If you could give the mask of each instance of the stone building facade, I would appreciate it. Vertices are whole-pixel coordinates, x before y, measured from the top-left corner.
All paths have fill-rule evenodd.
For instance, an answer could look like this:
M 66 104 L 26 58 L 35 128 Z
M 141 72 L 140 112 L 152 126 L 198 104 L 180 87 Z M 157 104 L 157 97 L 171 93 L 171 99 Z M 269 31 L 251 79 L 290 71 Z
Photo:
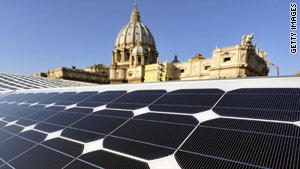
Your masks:
M 38 73 L 32 74 L 33 77 L 47 77 L 47 74 L 42 72 Z
M 73 67 L 69 68 L 62 67 L 51 70 L 48 71 L 47 76 L 49 78 L 62 79 L 66 80 L 70 80 L 77 81 L 94 83 L 103 84 L 107 84 L 109 83 L 108 67 L 106 71 L 107 72 L 92 72 L 79 69 L 76 69 L 76 68 L 72 66 Z
M 150 64 L 145 66 L 145 71 L 144 82 L 151 82 L 166 81 L 177 80 L 178 72 L 178 71 L 174 64 L 168 62 L 164 62 L 162 63 Z
M 205 59 L 201 54 L 198 54 L 193 58 L 186 62 L 179 62 L 176 55 L 172 63 L 165 62 L 161 65 L 169 65 L 165 72 L 157 64 L 147 65 L 145 72 L 153 71 L 152 72 L 154 75 L 163 73 L 167 80 L 184 80 L 201 79 L 224 78 L 246 77 L 253 76 L 267 76 L 269 71 L 269 63 L 267 59 L 267 53 L 259 48 L 258 45 L 256 48 L 256 41 L 253 45 L 252 42 L 253 34 L 249 34 L 246 39 L 244 34 L 241 44 L 229 47 L 220 48 L 216 47 L 216 48 L 212 53 L 212 58 Z M 152 79 L 147 76 L 153 76 L 148 72 L 143 79 Z M 154 79 L 152 81 L 164 81 L 166 80 Z M 158 68 L 153 70 L 153 67 Z M 146 82 L 150 82 L 149 80 Z
M 267 58 L 267 53 L 256 47 L 256 42 L 252 44 L 253 33 L 249 35 L 247 35 L 247 39 L 245 39 L 245 35 L 243 36 L 241 44 L 229 47 L 220 48 L 216 47 L 216 48 L 212 53 L 212 58 L 206 59 L 199 55 L 187 62 L 181 63 L 175 63 L 176 67 L 180 69 L 180 73 L 179 78 L 181 80 L 198 79 L 217 78 L 233 78 L 237 77 L 260 76 L 267 76 L 269 72 L 269 64 Z
M 93 83 L 104 84 L 109 84 L 109 67 L 106 66 L 102 64 L 98 64 L 90 67 L 86 67 L 85 69 L 76 69 L 75 65 L 70 67 L 71 68 L 62 67 L 50 70 L 46 73 L 42 73 L 44 72 L 34 74 L 31 76 L 38 77 L 44 77 L 58 79 L 70 80 L 77 81 Z
M 94 72 L 102 74 L 108 77 L 109 77 L 109 67 L 106 67 L 108 66 L 101 64 L 97 64 L 99 65 L 96 65 L 89 67 L 84 68 L 83 70 L 89 72 Z

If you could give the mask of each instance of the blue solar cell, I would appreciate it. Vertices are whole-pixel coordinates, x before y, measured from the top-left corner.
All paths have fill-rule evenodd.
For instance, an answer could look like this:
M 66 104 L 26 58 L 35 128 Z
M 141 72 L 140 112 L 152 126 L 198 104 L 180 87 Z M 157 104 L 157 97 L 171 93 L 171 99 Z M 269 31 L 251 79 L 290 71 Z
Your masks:
M 8 161 L 15 157 L 16 156 L 27 150 L 35 145 L 35 144 L 27 140 L 21 138 L 17 136 L 15 136 L 1 143 L 0 146 L 1 151 L 0 152 L 0 158 L 1 158 L 6 161 Z
M 106 151 L 100 150 L 98 151 L 92 152 L 81 156 L 80 159 L 84 160 L 90 163 L 95 164 L 103 168 L 117 168 L 115 169 L 125 168 L 129 169 L 130 168 L 148 169 L 149 167 L 147 164 L 147 163 L 129 158 L 115 154 Z
M 42 146 L 38 145 L 10 162 L 10 163 L 14 168 L 31 169 L 41 169 L 41 168 L 45 169 L 62 168 L 73 160 L 73 158 L 60 153 Z
M 195 127 L 195 125 L 187 125 L 170 123 L 153 121 L 146 121 L 142 120 L 132 119 L 123 125 L 115 131 L 108 137 L 104 139 L 104 147 L 132 155 L 147 159 L 153 159 L 163 157 L 172 154 L 174 151 L 184 140 Z
M 101 116 L 90 115 L 72 125 L 71 126 L 71 127 L 81 129 L 99 133 L 100 134 L 108 134 L 114 130 L 126 121 L 128 120 L 125 118 L 120 118 Z
M 224 93 L 224 91 L 217 89 L 181 89 L 183 90 L 178 90 L 168 93 L 158 100 L 149 106 L 149 109 L 152 111 L 177 112 L 175 113 L 187 113 L 191 114 L 200 112 L 205 111 L 211 109 L 214 105 L 221 97 Z
M 15 125 L 11 125 L 7 126 L 2 128 L 2 129 L 11 133 L 17 134 L 18 133 L 22 131 L 24 129 L 22 127 Z
M 272 89 L 264 88 L 262 89 L 240 89 L 229 92 L 223 97 L 213 109 L 213 111 L 222 116 L 226 116 L 241 117 L 249 118 L 264 119 L 286 121 L 300 121 L 300 89 L 286 88 L 274 88 Z
M 41 142 L 45 139 L 47 135 L 43 133 L 32 130 L 30 130 L 17 134 L 20 136 L 28 139 L 34 142 L 40 143 Z
M 111 116 L 120 117 L 129 118 L 133 116 L 134 115 L 132 111 L 115 110 L 104 109 L 106 110 L 103 110 L 97 111 L 92 114 L 96 115 Z
M 88 107 L 95 107 L 104 105 L 118 98 L 126 93 L 126 91 L 105 91 L 107 92 L 102 92 L 98 94 L 94 95 L 91 97 L 85 100 L 78 103 L 77 106 Z
M 141 90 L 139 91 L 135 91 L 127 94 L 112 102 L 107 105 L 107 108 L 113 108 L 126 109 L 130 109 L 132 110 L 148 106 L 150 104 L 159 98 L 167 92 L 164 90 Z
M 45 132 L 52 133 L 50 132 L 55 132 L 61 130 L 65 128 L 64 126 L 60 126 L 52 124 L 42 123 L 38 123 L 34 128 Z
M 101 139 L 105 137 L 105 135 L 103 134 L 101 134 L 84 130 L 82 130 L 71 128 L 67 128 L 65 129 L 64 129 L 61 135 L 68 138 L 76 140 L 83 142 L 89 142 Z
M 144 114 L 134 117 L 135 119 L 139 119 L 152 121 L 163 122 L 176 123 L 181 124 L 196 125 L 198 124 L 198 120 L 192 116 L 180 115 L 170 114 L 152 113 L 148 113 Z
M 64 167 L 64 169 L 73 169 L 75 168 L 80 169 L 97 169 L 100 167 L 96 167 L 92 165 L 89 164 L 91 163 L 88 164 L 79 160 L 76 160 Z
M 54 149 L 62 152 L 75 157 L 79 156 L 82 153 L 83 149 L 83 145 L 70 141 L 60 138 L 53 138 L 55 139 L 48 140 L 44 142 L 42 142 L 42 144 L 52 148 Z
M 249 165 L 258 166 L 262 168 L 297 168 L 300 166 L 299 162 L 300 144 L 299 137 L 297 138 L 282 136 L 261 133 L 249 132 L 245 131 L 231 130 L 220 128 L 211 127 L 203 126 L 199 126 L 181 147 L 180 150 L 190 152 L 194 154 L 199 154 L 215 158 L 224 159 L 227 161 L 233 161 L 237 163 L 241 163 Z
M 45 122 L 59 125 L 66 126 L 70 125 L 75 122 L 84 117 L 86 115 L 80 114 L 70 113 L 64 112 L 60 112 L 62 113 L 59 113 L 51 117 L 46 120 L 45 121 Z
M 1 130 L 0 128 L 0 143 L 9 138 L 12 136 L 14 135 L 4 130 Z

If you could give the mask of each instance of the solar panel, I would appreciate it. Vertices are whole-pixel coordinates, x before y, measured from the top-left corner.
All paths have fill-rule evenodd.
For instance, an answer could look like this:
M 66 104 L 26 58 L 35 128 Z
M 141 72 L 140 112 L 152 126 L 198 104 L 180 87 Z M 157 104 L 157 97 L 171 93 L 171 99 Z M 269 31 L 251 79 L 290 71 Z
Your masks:
M 87 86 L 96 86 L 96 84 L 81 82 L 64 80 L 60 80 L 47 78 L 41 77 L 34 77 L 30 76 L 18 75 L 6 73 L 1 73 L 0 71 L 0 91 L 20 90 L 23 89 L 36 89 L 51 88 L 66 87 Z
M 27 169 L 44 168 L 64 168 L 68 169 L 79 168 L 204 168 L 299 168 L 300 138 L 299 116 L 300 112 L 300 77 L 283 77 L 281 78 L 261 78 L 212 80 L 124 85 L 110 85 L 81 88 L 35 89 L 15 91 L 0 97 L 0 168 L 23 168 Z

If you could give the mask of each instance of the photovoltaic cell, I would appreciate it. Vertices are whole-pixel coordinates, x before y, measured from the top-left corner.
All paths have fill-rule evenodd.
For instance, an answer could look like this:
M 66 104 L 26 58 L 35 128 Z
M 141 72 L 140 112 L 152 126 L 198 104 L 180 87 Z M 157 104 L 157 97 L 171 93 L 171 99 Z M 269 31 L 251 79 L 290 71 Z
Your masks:
M 58 112 L 57 111 L 47 110 L 39 110 L 35 112 L 34 113 L 27 116 L 25 117 L 28 119 L 40 121 L 44 120 L 49 117 L 54 115 Z
M 223 159 L 227 161 L 233 161 L 236 163 L 241 163 L 249 165 L 270 168 L 299 168 L 299 162 L 300 142 L 299 137 L 294 137 L 278 135 L 270 133 L 263 133 L 244 131 L 233 129 L 218 128 L 213 126 L 202 126 L 200 125 L 179 150 L 204 156 L 209 156 L 215 158 Z M 184 160 L 176 154 L 178 161 Z
M 157 122 L 153 121 L 148 121 L 133 119 L 123 125 L 118 129 L 112 133 L 110 137 L 105 138 L 103 143 L 104 147 L 125 153 L 143 158 L 149 159 L 153 159 L 158 158 L 172 154 L 174 151 L 184 140 L 195 127 L 196 126 L 190 125 L 182 125 L 170 123 Z
M 134 115 L 132 111 L 126 111 L 116 110 L 112 110 L 104 109 L 106 110 L 97 111 L 92 114 L 96 115 L 109 116 L 110 116 L 120 117 L 129 118 L 133 116 Z
M 4 162 L 0 160 L 0 165 L 1 167 L 4 163 Z
M 49 104 L 57 102 L 62 100 L 66 98 L 75 94 L 75 92 L 65 92 L 63 93 L 55 94 L 55 95 L 44 100 L 40 101 L 39 100 L 39 104 Z
M 173 148 L 177 148 L 191 131 L 195 128 L 195 126 L 185 125 L 180 125 L 169 123 L 156 122 L 152 121 L 148 121 L 138 120 L 132 119 L 126 123 L 117 130 L 110 135 L 120 137 L 145 142 L 159 145 Z
M 6 131 L 0 129 L 0 143 L 12 136 L 13 136 L 13 135 Z
M 92 112 L 94 110 L 90 108 L 82 108 L 77 107 L 73 108 L 64 110 L 66 112 L 71 112 L 75 113 L 88 114 Z
M 14 125 L 11 125 L 7 126 L 2 128 L 2 129 L 11 133 L 17 134 L 18 133 L 22 131 L 24 129 L 22 127 Z
M 32 109 L 42 109 L 46 106 L 44 105 L 34 105 L 29 107 Z M 20 105 L 23 107 L 27 107 L 30 105 Z
M 138 142 L 120 138 L 116 138 L 110 136 L 106 138 L 105 139 L 103 144 L 105 148 L 112 149 L 112 150 L 128 154 L 142 158 L 149 160 L 157 159 L 160 158 L 168 156 L 174 153 L 176 149 L 173 149 L 165 147 L 160 147 L 155 145 Z
M 149 169 L 149 167 L 147 164 L 147 163 L 132 159 L 122 156 L 111 153 L 106 151 L 100 150 L 98 151 L 92 152 L 81 156 L 80 159 L 82 159 L 86 161 L 101 167 L 104 168 L 132 169 L 138 169 L 136 168 L 143 169 Z
M 232 91 L 227 93 L 214 108 L 213 111 L 220 115 L 224 116 L 243 117 L 247 118 L 266 119 L 270 120 L 291 121 L 300 121 L 300 89 L 294 88 L 275 88 L 271 89 L 265 88 L 260 89 L 240 89 Z
M 78 156 L 82 153 L 83 149 L 83 145 L 70 141 L 60 138 L 55 138 L 50 140 L 49 140 L 42 143 L 42 144 L 52 148 L 56 150 L 58 150 L 69 155 L 76 157 Z
M 152 113 L 144 113 L 146 114 L 139 115 L 134 118 L 136 119 L 147 120 L 151 121 L 164 122 L 176 123 L 181 124 L 196 125 L 198 124 L 198 120 L 192 116 L 178 115 L 170 114 Z
M 261 121 L 247 120 L 230 119 L 226 118 L 217 118 L 217 119 L 206 121 L 200 124 L 203 126 L 214 128 L 217 128 L 227 130 L 243 131 L 246 132 L 259 133 L 273 135 L 291 137 L 299 137 L 300 139 L 300 127 L 297 126 L 293 124 L 282 123 L 268 122 Z
M 111 103 L 110 102 L 107 106 L 107 108 L 129 109 L 133 110 L 148 106 L 150 104 L 159 98 L 167 92 L 164 90 L 153 90 L 149 91 L 145 90 L 137 90 L 139 91 L 130 92 L 116 100 Z
M 16 156 L 27 150 L 35 145 L 35 144 L 31 142 L 16 136 L 13 137 L 1 143 L 0 146 L 1 151 L 0 152 L 0 158 L 1 158 L 6 161 L 8 161 L 15 157 Z
M 83 101 L 78 103 L 77 106 L 88 107 L 95 107 L 104 105 L 116 99 L 126 93 L 126 91 L 108 91 L 106 92 L 102 92 L 98 94 L 94 95 L 91 97 Z
M 80 92 L 82 93 L 78 93 L 65 98 L 60 101 L 56 102 L 55 105 L 67 105 L 65 106 L 75 104 L 88 98 L 96 94 L 97 93 L 99 92 Z
M 0 121 L 0 128 L 6 125 L 7 123 Z
M 46 132 L 47 132 L 49 133 L 58 131 L 64 129 L 64 128 L 63 126 L 53 125 L 55 124 L 42 123 L 43 122 L 39 123 L 33 128 Z
M 66 126 L 70 125 L 80 119 L 84 117 L 86 115 L 81 114 L 69 113 L 68 113 L 63 112 L 59 113 L 51 117 L 46 120 L 45 121 L 45 122 L 59 125 Z
M 29 115 L 39 110 L 31 108 L 19 108 L 19 110 L 17 111 L 12 112 L 7 115 L 9 115 L 19 117 L 24 117 Z
M 24 100 L 25 103 L 30 103 L 28 104 L 32 103 L 30 104 L 38 102 L 40 100 L 38 99 L 45 95 L 47 94 L 44 93 L 37 93 L 33 94 L 33 97 L 28 99 Z
M 210 156 L 195 154 L 196 153 L 191 153 L 179 150 L 175 155 L 175 157 L 180 167 L 184 169 L 192 169 L 196 168 L 199 169 L 218 168 L 230 168 L 249 169 L 260 169 L 263 167 L 258 167 L 241 163 L 239 163 L 224 159 L 211 157 Z
M 41 102 L 48 99 L 59 94 L 58 92 L 50 92 L 52 93 L 39 94 L 39 96 L 37 96 L 37 97 L 26 100 L 23 100 L 27 103 L 34 103 L 39 102 L 39 104 L 43 103 Z
M 42 169 L 40 168 L 47 169 L 62 168 L 74 159 L 70 157 L 58 152 L 52 150 L 42 146 L 39 145 L 28 151 L 12 161 L 10 163 L 14 168 L 31 169 Z
M 96 169 L 101 167 L 96 167 L 88 164 L 79 160 L 76 160 L 74 161 L 66 166 L 66 167 L 63 168 L 66 169 L 75 169 L 73 168 L 80 169 Z
M 58 111 L 56 112 L 61 111 L 65 109 L 65 107 L 53 106 L 51 106 L 44 109 L 49 110 Z
M 0 167 L 0 169 L 14 169 L 12 168 L 11 167 L 7 165 L 4 165 Z
M 13 106 L 14 105 L 9 105 L 7 109 L 1 110 L 0 109 L 0 113 L 4 115 L 8 115 L 12 114 L 17 113 L 22 110 L 22 108 Z
M 100 116 L 90 115 L 72 125 L 71 126 L 71 127 L 81 129 L 99 133 L 100 134 L 108 134 L 126 121 L 128 120 L 123 118 L 119 118 Z
M 224 93 L 224 91 L 217 89 L 181 89 L 183 90 L 178 90 L 171 92 L 168 93 L 148 107 L 152 111 L 174 112 L 181 113 L 189 113 L 191 114 L 200 112 L 205 111 L 211 109 L 213 105 L 217 102 Z
M 30 130 L 17 134 L 20 136 L 28 139 L 34 142 L 35 142 L 39 143 L 45 139 L 47 135 L 43 133 L 32 130 Z
M 38 122 L 31 120 L 25 119 L 21 119 L 17 121 L 16 124 L 24 126 L 27 126 L 25 127 L 30 126 L 35 124 Z
M 96 133 L 83 130 L 80 130 L 72 128 L 68 128 L 64 129 L 61 135 L 68 138 L 83 142 L 89 142 L 101 139 L 105 137 L 105 135 L 103 134 Z
M 8 116 L 4 116 L 3 120 L 8 122 L 12 122 L 20 119 L 17 117 Z

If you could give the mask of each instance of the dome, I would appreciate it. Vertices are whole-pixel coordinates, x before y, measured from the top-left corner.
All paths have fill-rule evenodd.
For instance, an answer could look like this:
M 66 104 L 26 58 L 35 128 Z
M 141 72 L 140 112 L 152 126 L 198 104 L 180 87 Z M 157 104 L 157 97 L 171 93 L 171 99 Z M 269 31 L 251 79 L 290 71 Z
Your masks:
M 133 48 L 132 54 L 135 55 L 142 55 L 147 53 L 146 49 L 142 46 L 141 45 L 139 41 L 137 46 Z
M 177 53 L 174 57 L 174 60 L 170 63 L 180 63 L 179 59 L 178 61 Z
M 116 39 L 115 46 L 116 47 L 123 45 L 130 44 L 134 44 L 138 42 L 138 41 L 142 43 L 144 45 L 148 45 L 151 47 L 155 47 L 155 42 L 153 37 L 150 31 L 140 20 L 140 15 L 138 11 L 137 12 L 136 2 L 134 10 L 131 15 L 131 19 L 129 23 L 124 27 L 121 30 L 118 35 Z

